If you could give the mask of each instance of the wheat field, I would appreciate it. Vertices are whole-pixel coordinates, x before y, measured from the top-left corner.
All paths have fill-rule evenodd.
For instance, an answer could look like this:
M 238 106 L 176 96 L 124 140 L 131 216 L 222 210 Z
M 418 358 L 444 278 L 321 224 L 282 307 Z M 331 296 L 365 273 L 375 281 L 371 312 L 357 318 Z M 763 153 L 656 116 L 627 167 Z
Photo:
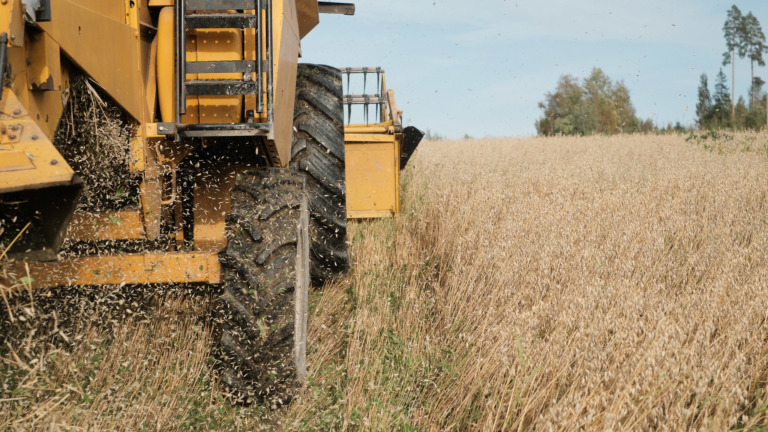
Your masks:
M 403 430 L 531 430 L 542 431 L 625 430 L 768 431 L 768 141 L 765 134 L 698 134 L 688 135 L 646 135 L 443 141 L 423 143 L 403 176 L 403 214 L 394 219 L 350 223 L 352 270 L 347 278 L 313 291 L 310 327 L 309 379 L 290 405 L 273 412 L 260 407 L 233 407 L 221 399 L 209 360 L 210 327 L 199 316 L 209 298 L 190 288 L 133 299 L 128 293 L 111 294 L 143 311 L 93 313 L 64 326 L 42 299 L 17 299 L 2 310 L 7 335 L 1 348 L 0 430 Z M 115 304 L 102 294 L 91 293 L 68 303 L 67 313 L 76 317 L 79 304 Z M 35 316 L 45 322 L 45 331 L 34 331 Z

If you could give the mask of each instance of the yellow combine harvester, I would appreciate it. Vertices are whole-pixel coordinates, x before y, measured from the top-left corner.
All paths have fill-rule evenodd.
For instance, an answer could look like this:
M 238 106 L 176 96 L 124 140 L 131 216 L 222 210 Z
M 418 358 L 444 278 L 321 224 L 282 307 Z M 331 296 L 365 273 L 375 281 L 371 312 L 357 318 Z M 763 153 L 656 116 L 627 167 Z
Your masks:
M 399 171 L 421 138 L 419 130 L 402 127 L 402 116 L 381 77 L 381 90 L 375 96 L 361 95 L 364 104 L 374 97 L 380 109 L 378 122 L 344 126 L 344 104 L 360 103 L 358 97 L 343 98 L 342 71 L 328 66 L 298 64 L 301 39 L 319 23 L 320 13 L 354 14 L 354 5 L 309 0 L 1 0 L 0 5 L 0 73 L 4 78 L 0 100 L 0 244 L 11 259 L 3 284 L 12 285 L 29 274 L 32 289 L 75 285 L 203 283 L 222 286 L 216 310 L 222 321 L 218 349 L 224 381 L 232 393 L 244 399 L 279 398 L 305 371 L 307 295 L 310 280 L 318 284 L 344 273 L 349 265 L 346 242 L 346 218 L 389 216 L 399 211 Z
M 345 138 L 347 193 L 347 218 L 368 218 L 389 217 L 400 212 L 400 172 L 405 166 L 423 137 L 423 133 L 414 127 L 402 127 L 402 111 L 398 111 L 393 90 L 387 89 L 385 72 L 379 67 L 369 67 L 351 68 L 341 68 L 342 75 L 346 75 L 349 89 L 352 75 L 363 75 L 363 94 L 348 94 L 343 96 L 343 102 L 347 109 L 349 123 L 345 128 Z M 351 123 L 353 106 L 363 106 L 363 123 Z M 375 92 L 371 94 L 364 93 L 369 74 L 372 81 L 375 77 L 377 83 Z M 374 107 L 377 119 L 373 124 L 369 120 L 369 107 Z

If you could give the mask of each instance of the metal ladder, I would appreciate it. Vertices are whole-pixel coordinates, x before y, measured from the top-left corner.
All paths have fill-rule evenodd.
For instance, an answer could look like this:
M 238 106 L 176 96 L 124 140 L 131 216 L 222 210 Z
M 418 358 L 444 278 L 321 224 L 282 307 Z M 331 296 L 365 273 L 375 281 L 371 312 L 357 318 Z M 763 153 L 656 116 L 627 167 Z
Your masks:
M 272 55 L 271 0 L 177 0 L 175 22 L 176 75 L 175 79 L 176 111 L 175 125 L 167 125 L 175 134 L 186 137 L 238 136 L 253 136 L 268 135 L 271 129 L 273 110 L 272 79 Z M 189 62 L 186 58 L 186 29 L 233 29 L 237 30 L 254 29 L 256 53 L 256 60 L 204 61 Z M 256 97 L 256 111 L 259 115 L 265 111 L 263 96 L 266 83 L 267 97 L 268 123 L 254 123 L 255 113 L 245 113 L 246 122 L 231 124 L 181 124 L 181 116 L 186 113 L 187 96 L 242 96 L 251 95 Z M 242 79 L 198 80 L 187 81 L 186 74 L 203 74 L 206 73 L 242 73 Z M 267 36 L 267 51 L 264 57 L 261 40 Z M 266 26 L 261 25 L 262 11 L 266 11 Z M 265 84 L 263 77 L 265 70 L 267 77 Z M 255 13 L 247 13 L 248 10 L 255 10 Z M 239 12 L 225 12 L 229 10 L 236 10 Z M 255 80 L 251 77 L 255 72 Z

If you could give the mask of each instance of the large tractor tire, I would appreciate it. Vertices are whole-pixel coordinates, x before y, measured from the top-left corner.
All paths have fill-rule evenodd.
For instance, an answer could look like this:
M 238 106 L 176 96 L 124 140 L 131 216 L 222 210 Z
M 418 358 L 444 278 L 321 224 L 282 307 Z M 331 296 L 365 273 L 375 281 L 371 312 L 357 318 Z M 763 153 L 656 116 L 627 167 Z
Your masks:
M 296 386 L 305 377 L 307 301 L 309 285 L 308 259 L 309 255 L 308 227 L 309 221 L 308 203 L 304 192 L 305 178 L 289 170 L 271 168 L 239 174 L 231 193 L 232 209 L 226 220 L 229 245 L 220 257 L 222 265 L 223 293 L 218 301 L 218 310 L 221 321 L 219 343 L 222 380 L 224 386 L 237 402 L 247 403 L 258 402 L 275 408 L 289 401 Z
M 336 69 L 328 66 L 300 64 L 298 68 L 296 100 L 294 118 L 294 136 L 292 146 L 291 168 L 304 174 L 307 179 L 307 189 L 310 205 L 310 237 L 311 241 L 310 270 L 312 282 L 319 286 L 329 280 L 344 275 L 350 266 L 347 245 L 346 192 L 345 175 L 344 123 L 341 73 Z

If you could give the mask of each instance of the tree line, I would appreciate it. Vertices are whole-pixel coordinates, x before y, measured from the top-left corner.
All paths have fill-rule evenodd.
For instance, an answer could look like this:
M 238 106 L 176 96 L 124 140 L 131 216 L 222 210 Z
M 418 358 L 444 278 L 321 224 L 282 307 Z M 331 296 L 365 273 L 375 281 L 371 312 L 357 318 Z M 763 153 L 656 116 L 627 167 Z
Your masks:
M 731 65 L 731 83 L 729 95 L 727 78 L 721 67 L 715 79 L 714 93 L 710 93 L 707 74 L 701 74 L 696 108 L 697 124 L 701 129 L 719 129 L 723 128 L 746 129 L 760 129 L 766 126 L 766 97 L 762 89 L 765 81 L 754 74 L 754 65 L 765 66 L 763 55 L 768 49 L 765 37 L 758 19 L 749 11 L 745 16 L 737 6 L 733 5 L 729 10 L 723 28 L 726 50 L 723 54 L 722 66 Z M 751 78 L 749 89 L 748 102 L 740 95 L 736 101 L 735 90 L 735 70 L 737 57 L 741 59 L 747 58 L 750 62 Z
M 588 77 L 580 81 L 570 74 L 561 76 L 554 91 L 545 94 L 545 101 L 537 104 L 544 112 L 544 116 L 536 122 L 536 128 L 539 135 L 580 135 L 649 132 L 655 130 L 652 120 L 640 120 L 636 115 L 635 109 L 631 103 L 629 91 L 622 81 L 614 82 L 599 68 L 594 68 Z
M 745 14 L 734 4 L 728 11 L 723 28 L 726 50 L 723 54 L 722 66 L 731 65 L 731 80 L 729 93 L 728 80 L 721 67 L 715 78 L 713 92 L 710 92 L 708 75 L 701 74 L 697 97 L 696 114 L 696 126 L 702 129 L 760 129 L 766 126 L 768 98 L 763 91 L 765 81 L 754 73 L 755 64 L 765 66 L 763 54 L 768 51 L 768 45 L 759 20 L 750 12 Z M 543 117 L 536 121 L 536 128 L 539 135 L 579 135 L 645 132 L 679 132 L 687 130 L 679 123 L 658 129 L 650 119 L 642 121 L 637 117 L 629 96 L 629 91 L 622 81 L 614 82 L 599 68 L 594 68 L 589 76 L 581 81 L 572 75 L 561 76 L 554 91 L 546 93 L 545 100 L 537 105 L 544 111 Z M 737 58 L 749 60 L 751 75 L 748 98 L 735 96 L 735 71 Z

